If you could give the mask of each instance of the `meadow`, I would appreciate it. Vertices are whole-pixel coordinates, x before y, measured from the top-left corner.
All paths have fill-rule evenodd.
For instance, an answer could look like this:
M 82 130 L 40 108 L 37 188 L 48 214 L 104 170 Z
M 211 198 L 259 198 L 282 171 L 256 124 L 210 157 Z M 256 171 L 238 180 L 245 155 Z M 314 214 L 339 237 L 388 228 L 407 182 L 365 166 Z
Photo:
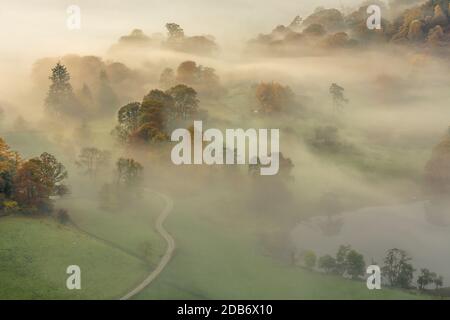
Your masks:
M 193 198 L 176 204 L 174 211 L 168 218 L 167 227 L 174 236 L 177 246 L 174 258 L 156 281 L 134 298 L 139 299 L 426 299 L 426 296 L 412 294 L 404 291 L 387 289 L 369 291 L 364 282 L 345 280 L 339 277 L 310 271 L 275 260 L 265 253 L 258 238 L 258 228 L 247 219 L 232 223 L 228 218 L 221 216 L 224 212 L 212 214 L 209 211 L 213 204 L 200 207 Z
M 48 218 L 12 217 L 2 217 L 0 223 L 0 295 L 2 299 L 116 299 L 120 297 L 143 278 L 148 271 L 148 266 L 140 260 L 77 231 L 72 228 L 62 226 L 53 220 Z M 71 265 L 79 265 L 82 271 L 82 290 L 67 290 L 66 285 L 66 268 Z
M 166 16 L 152 10 L 153 17 L 142 20 L 147 30 L 135 29 L 137 21 L 128 16 L 126 27 L 120 23 L 101 35 L 88 24 L 75 40 L 72 33 L 41 36 L 46 45 L 34 50 L 1 56 L 0 118 L 0 299 L 117 299 L 134 288 L 165 260 L 167 245 L 155 225 L 165 208 L 174 206 L 163 225 L 175 240 L 175 254 L 154 282 L 133 298 L 140 299 L 426 299 L 448 290 L 449 279 L 439 279 L 446 260 L 423 258 L 415 265 L 403 264 L 402 283 L 384 277 L 383 290 L 368 290 L 365 270 L 375 255 L 382 268 L 386 251 L 400 244 L 427 243 L 421 250 L 439 249 L 433 257 L 447 255 L 445 247 L 432 245 L 445 231 L 436 231 L 440 222 L 450 221 L 448 207 L 450 203 L 450 158 L 448 49 L 450 42 L 448 0 L 431 1 L 408 12 L 406 4 L 392 5 L 381 30 L 375 36 L 365 29 L 365 5 L 352 2 L 352 7 L 335 9 L 295 3 L 306 11 L 305 20 L 289 5 L 278 13 L 271 1 L 256 10 L 251 5 L 228 8 L 234 19 L 244 12 L 242 34 L 233 34 L 219 22 L 203 25 L 190 17 L 188 7 L 178 11 L 161 5 L 158 10 L 171 12 Z M 266 168 L 258 161 L 249 165 L 248 146 L 229 152 L 246 160 L 244 165 L 210 164 L 212 157 L 194 159 L 210 140 L 202 136 L 205 132 L 214 136 L 214 158 L 227 149 L 226 133 L 250 130 L 279 133 L 279 148 L 273 148 L 266 156 L 281 159 L 276 175 L 260 175 Z M 65 283 L 68 265 L 80 265 L 82 274 L 82 290 L 67 290 Z M 184 164 L 170 156 L 177 143 L 170 138 L 175 132 L 186 132 Z M 375 232 L 371 221 L 405 227 L 411 240 L 387 227 L 368 240 L 363 227 Z M 334 247 L 321 248 L 320 243 L 352 246 L 354 261 L 339 261 Z M 319 265 L 320 254 L 336 254 L 334 268 Z M 436 273 L 426 285 L 416 282 L 425 267 Z M 87 11 L 104 16 L 109 9 L 85 2 Z M 311 226 L 316 221 L 314 237 L 307 238 L 301 225 Z M 56 23 L 56 8 L 42 6 L 50 10 L 47 23 Z M 341 233 L 343 226 L 350 226 L 348 212 L 355 222 L 352 230 Z M 336 225 L 324 231 L 322 223 L 337 220 Z M 317 256 L 312 266 L 308 266 L 307 254 Z M 172 12 L 189 16 L 177 16 L 181 21 L 172 21 Z M 382 242 L 383 232 L 389 232 L 389 243 Z M 363 251 L 357 247 L 365 240 L 370 243 Z M 436 211 L 431 220 L 426 208 Z M 143 4 L 136 17 L 147 11 Z M 19 46 L 13 40 L 5 48 Z M 416 224 L 403 222 L 414 217 Z M 367 219 L 359 214 L 369 211 Z

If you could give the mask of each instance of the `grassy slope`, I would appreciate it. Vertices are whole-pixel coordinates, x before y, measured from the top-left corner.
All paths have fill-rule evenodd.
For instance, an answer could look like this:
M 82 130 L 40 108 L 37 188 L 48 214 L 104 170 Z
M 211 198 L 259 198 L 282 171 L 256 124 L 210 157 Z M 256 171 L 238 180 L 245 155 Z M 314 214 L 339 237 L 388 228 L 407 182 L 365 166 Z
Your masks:
M 119 271 L 115 271 L 116 263 L 100 252 L 98 258 L 94 257 L 99 248 L 105 252 L 107 245 L 83 235 L 76 235 L 90 241 L 84 241 L 83 247 L 77 246 L 79 256 L 86 252 L 84 259 L 86 267 L 82 267 L 83 283 L 85 279 L 84 274 L 85 269 L 90 268 L 86 273 L 86 277 L 92 277 L 102 276 L 98 281 L 88 281 L 96 284 L 96 288 L 84 288 L 80 291 L 69 291 L 65 289 L 65 268 L 70 264 L 77 264 L 73 262 L 66 264 L 61 262 L 58 257 L 68 260 L 72 255 L 67 254 L 67 259 L 58 250 L 48 245 L 46 249 L 39 252 L 35 248 L 35 243 L 41 242 L 42 235 L 48 234 L 56 244 L 59 236 L 64 244 L 66 238 L 74 237 L 78 232 L 54 225 L 52 221 L 38 222 L 34 220 L 26 221 L 9 222 L 5 219 L 0 219 L 0 229 L 9 231 L 0 235 L 0 258 L 4 255 L 13 262 L 8 263 L 0 261 L 0 298 L 41 298 L 45 299 L 58 298 L 64 299 L 77 298 L 115 298 L 126 292 L 148 275 L 149 267 L 142 264 L 139 260 L 113 248 L 107 249 L 125 260 L 117 265 L 125 273 L 121 276 Z M 155 266 L 166 249 L 163 239 L 154 230 L 154 221 L 161 211 L 163 204 L 159 198 L 149 193 L 145 195 L 145 203 L 138 207 L 124 211 L 110 212 L 99 209 L 97 201 L 87 198 L 78 198 L 59 201 L 56 206 L 67 208 L 72 219 L 83 229 L 99 237 L 110 241 L 129 251 L 142 256 L 142 244 L 151 243 L 151 255 L 147 258 L 151 266 Z M 52 142 L 47 139 L 45 134 L 32 131 L 26 132 L 7 134 L 8 142 L 27 157 L 35 156 L 46 150 L 56 154 L 69 168 L 71 163 Z M 43 260 L 50 260 L 49 269 L 45 270 L 46 266 L 33 263 L 27 268 L 16 265 L 29 258 L 34 261 Z M 112 279 L 120 279 L 114 287 L 106 284 L 100 285 L 107 278 Z M 106 131 L 110 127 L 110 123 L 101 125 L 96 124 L 96 131 Z M 104 265 L 108 272 L 94 270 L 96 265 Z M 18 236 L 14 233 L 15 225 L 20 229 L 27 229 Z M 62 275 L 58 272 L 62 264 L 65 264 Z M 33 231 L 38 226 L 44 229 L 52 230 Z M 53 269 L 50 265 L 54 259 L 56 265 Z M 1 240 L 6 237 L 11 238 L 9 242 Z M 36 141 L 40 142 L 30 145 L 29 141 Z M 22 254 L 16 255 L 17 248 Z M 70 234 L 66 234 L 65 229 L 69 230 Z M 109 137 L 108 132 L 102 136 Z M 11 243 L 8 247 L 4 247 L 7 243 Z M 31 256 L 28 252 L 36 253 Z M 127 270 L 126 264 L 131 265 Z M 63 287 L 59 288 L 62 283 Z
M 148 271 L 146 266 L 139 260 L 78 232 L 70 228 L 61 226 L 52 220 L 43 218 L 7 217 L 0 219 L 0 299 L 91 299 L 95 298 L 110 299 L 119 297 L 144 277 Z M 67 278 L 66 267 L 73 264 L 81 266 L 82 290 L 68 290 L 65 283 Z
M 261 254 L 256 238 L 252 236 L 251 225 L 247 233 L 243 231 L 242 227 L 224 226 L 205 214 L 189 213 L 182 209 L 187 204 L 176 203 L 174 212 L 170 215 L 166 224 L 168 229 L 174 235 L 177 245 L 176 254 L 165 270 L 157 280 L 136 298 L 141 299 L 416 299 L 420 297 L 400 291 L 388 290 L 370 291 L 366 288 L 365 283 L 346 280 L 336 277 L 313 272 L 309 272 L 297 267 L 287 266 L 277 262 L 271 258 Z
M 82 229 L 114 243 L 125 249 L 130 251 L 138 255 L 143 255 L 143 245 L 147 243 L 151 245 L 151 254 L 147 258 L 151 265 L 154 266 L 158 263 L 165 250 L 165 243 L 162 238 L 158 235 L 154 227 L 155 220 L 161 211 L 164 204 L 161 199 L 149 192 L 145 194 L 145 199 L 141 207 L 131 208 L 114 212 L 110 212 L 99 208 L 97 201 L 87 198 L 78 198 L 58 201 L 58 206 L 69 209 L 72 220 Z
M 231 228 L 226 228 L 203 215 L 195 215 L 182 209 L 183 203 L 176 203 L 175 211 L 167 220 L 167 227 L 177 240 L 177 250 L 174 258 L 159 278 L 137 298 L 155 299 L 198 298 L 246 298 L 285 298 L 289 299 L 306 298 L 340 298 L 344 299 L 365 298 L 409 299 L 418 297 L 403 292 L 386 290 L 376 292 L 367 290 L 364 284 L 340 279 L 335 277 L 305 271 L 301 269 L 283 265 L 261 254 L 254 236 Z M 138 218 L 135 223 L 123 217 L 121 213 L 114 214 L 101 212 L 92 204 L 80 204 L 79 208 L 69 207 L 71 214 L 82 227 L 86 227 L 92 232 L 119 243 L 132 250 L 138 250 L 139 244 L 154 236 L 148 234 L 148 222 Z M 157 256 L 163 247 L 159 244 L 155 250 Z M 82 210 L 86 206 L 91 209 Z M 4 272 L 5 266 L 0 271 Z

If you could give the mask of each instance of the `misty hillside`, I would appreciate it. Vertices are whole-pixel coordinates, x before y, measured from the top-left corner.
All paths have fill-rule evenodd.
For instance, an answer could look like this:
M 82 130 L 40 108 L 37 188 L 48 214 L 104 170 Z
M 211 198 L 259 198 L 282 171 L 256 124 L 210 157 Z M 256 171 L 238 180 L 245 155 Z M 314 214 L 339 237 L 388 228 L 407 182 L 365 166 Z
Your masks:
M 335 8 L 327 8 L 319 7 L 310 15 L 302 19 L 299 15 L 287 26 L 279 25 L 269 34 L 262 34 L 249 42 L 249 49 L 253 52 L 260 50 L 272 55 L 280 54 L 289 55 L 297 55 L 318 53 L 322 50 L 347 49 L 356 48 L 361 49 L 369 45 L 392 44 L 408 45 L 418 48 L 427 48 L 438 51 L 449 47 L 450 43 L 449 8 L 450 4 L 449 0 L 429 0 L 422 3 L 401 1 L 391 1 L 388 5 L 381 1 L 372 1 L 347 14 Z M 381 10 L 381 29 L 371 30 L 366 26 L 369 15 L 366 11 L 370 5 L 378 5 Z
M 70 10 L 59 0 L 43 0 L 40 6 L 9 1 L 7 14 L 0 19 L 12 31 L 0 44 L 0 299 L 231 299 L 427 299 L 448 298 L 450 283 L 450 58 L 450 0 L 372 0 L 251 1 L 172 0 L 168 3 L 139 0 L 81 1 Z M 375 5 L 382 10 L 379 30 L 367 26 L 368 8 Z M 66 19 L 78 17 L 79 28 L 70 29 Z

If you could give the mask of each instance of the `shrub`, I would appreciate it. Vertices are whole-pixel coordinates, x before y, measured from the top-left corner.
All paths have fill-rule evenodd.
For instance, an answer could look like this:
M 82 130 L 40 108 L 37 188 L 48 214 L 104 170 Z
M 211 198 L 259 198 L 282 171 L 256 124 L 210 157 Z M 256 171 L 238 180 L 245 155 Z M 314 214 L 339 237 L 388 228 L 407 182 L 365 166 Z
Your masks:
M 303 253 L 303 260 L 305 267 L 309 269 L 313 269 L 315 267 L 317 258 L 315 252 L 310 250 L 308 250 Z
M 68 224 L 71 220 L 67 210 L 65 209 L 59 209 L 56 214 L 56 218 L 59 223 L 64 224 Z
M 2 206 L 5 213 L 12 213 L 17 211 L 19 207 L 18 208 L 18 203 L 15 201 L 9 200 L 5 200 L 4 202 L 3 200 Z

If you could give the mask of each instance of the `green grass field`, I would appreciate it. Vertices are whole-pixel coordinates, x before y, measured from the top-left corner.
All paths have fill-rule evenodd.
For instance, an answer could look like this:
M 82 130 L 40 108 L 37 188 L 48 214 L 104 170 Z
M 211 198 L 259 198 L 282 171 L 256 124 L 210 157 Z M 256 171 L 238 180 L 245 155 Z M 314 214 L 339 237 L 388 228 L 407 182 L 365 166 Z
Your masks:
M 151 246 L 151 252 L 147 257 L 150 267 L 140 260 L 74 229 L 62 226 L 50 219 L 19 217 L 0 218 L 0 299 L 111 299 L 120 297 L 147 276 L 165 251 L 165 244 L 154 228 L 154 222 L 163 205 L 162 201 L 150 193 L 145 193 L 145 203 L 130 209 L 112 212 L 100 209 L 96 201 L 87 197 L 62 200 L 57 202 L 57 206 L 68 209 L 72 219 L 82 229 L 137 255 L 143 255 L 142 246 L 149 242 Z M 407 299 L 428 298 L 401 291 L 385 289 L 377 291 L 369 291 L 363 282 L 357 282 L 306 270 L 279 262 L 264 253 L 258 240 L 254 217 L 249 218 L 243 207 L 228 217 L 217 211 L 211 201 L 206 201 L 208 194 L 186 200 L 175 199 L 175 207 L 165 224 L 168 231 L 174 236 L 177 248 L 173 259 L 159 277 L 136 298 L 141 299 Z M 67 265 L 78 264 L 82 271 L 82 290 L 68 291 L 65 286 Z M 229 208 L 240 208 L 231 204 Z M 342 159 L 345 164 L 349 159 Z
M 148 273 L 148 267 L 139 260 L 76 231 L 69 227 L 65 227 L 48 218 L 10 217 L 2 217 L 0 221 L 0 299 L 114 299 L 119 297 L 136 284 Z M 78 265 L 81 269 L 81 290 L 67 290 L 66 285 L 67 274 L 66 270 L 69 265 Z
M 341 299 L 405 299 L 424 298 L 403 292 L 390 290 L 372 291 L 367 290 L 364 283 L 346 280 L 282 264 L 263 254 L 251 228 L 246 232 L 231 225 L 224 224 L 213 215 L 202 212 L 191 213 L 185 210 L 193 204 L 180 201 L 169 217 L 166 226 L 174 236 L 177 244 L 176 255 L 157 280 L 139 295 L 138 299 Z M 0 295 L 1 299 L 116 299 L 148 275 L 149 268 L 139 260 L 69 227 L 62 226 L 47 218 L 5 217 L 0 219 Z M 137 212 L 127 212 L 127 216 L 112 215 L 96 208 L 90 200 L 78 201 L 79 210 L 67 200 L 65 204 L 71 207 L 73 217 L 82 225 L 89 226 L 89 231 L 121 244 L 125 249 L 138 251 L 139 243 L 146 240 L 158 244 L 151 262 L 156 264 L 165 247 L 149 224 L 157 216 L 156 211 L 146 219 Z M 78 264 L 82 271 L 82 290 L 68 290 L 65 285 L 67 265 Z
M 169 216 L 166 227 L 174 236 L 177 246 L 174 258 L 156 281 L 135 298 L 140 299 L 415 299 L 427 297 L 413 295 L 406 292 L 386 289 L 369 291 L 364 282 L 358 282 L 308 271 L 298 267 L 285 265 L 262 253 L 255 237 L 251 226 L 245 231 L 245 226 L 226 225 L 205 211 L 188 212 L 184 209 L 193 204 L 180 202 L 175 204 L 174 212 Z
M 155 220 L 161 211 L 164 204 L 161 199 L 148 191 L 140 204 L 134 207 L 111 212 L 100 208 L 97 201 L 89 198 L 80 198 L 61 200 L 57 203 L 59 207 L 63 207 L 68 209 L 72 220 L 82 229 L 96 236 L 109 241 L 135 254 L 143 257 L 153 266 L 155 266 L 164 252 L 166 245 L 161 237 L 157 233 L 154 228 Z M 144 251 L 144 247 L 150 247 L 149 252 Z

